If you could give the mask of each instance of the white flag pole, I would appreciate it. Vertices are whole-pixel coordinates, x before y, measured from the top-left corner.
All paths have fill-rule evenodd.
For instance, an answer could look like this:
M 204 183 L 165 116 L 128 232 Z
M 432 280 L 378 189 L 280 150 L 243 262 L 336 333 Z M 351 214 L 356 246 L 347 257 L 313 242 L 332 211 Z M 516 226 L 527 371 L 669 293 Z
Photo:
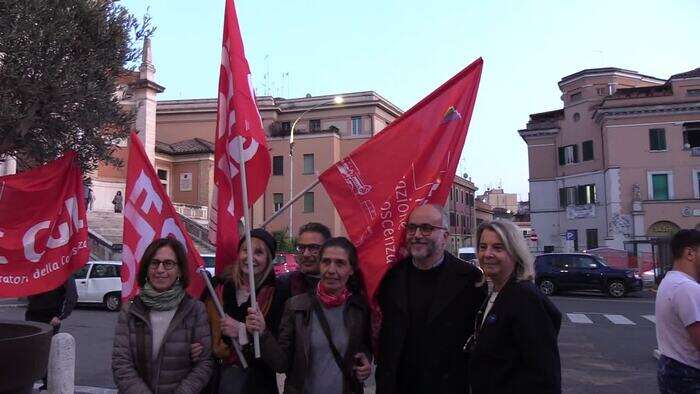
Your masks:
M 251 223 L 247 187 L 246 166 L 245 162 L 242 136 L 238 137 L 239 145 L 239 152 L 242 198 L 244 214 L 245 228 L 245 239 L 247 251 L 247 261 L 250 292 L 251 308 L 258 310 L 256 295 L 255 278 L 252 258 L 253 254 L 251 236 Z M 254 352 L 255 358 L 260 358 L 260 349 L 259 332 L 253 332 L 254 346 Z

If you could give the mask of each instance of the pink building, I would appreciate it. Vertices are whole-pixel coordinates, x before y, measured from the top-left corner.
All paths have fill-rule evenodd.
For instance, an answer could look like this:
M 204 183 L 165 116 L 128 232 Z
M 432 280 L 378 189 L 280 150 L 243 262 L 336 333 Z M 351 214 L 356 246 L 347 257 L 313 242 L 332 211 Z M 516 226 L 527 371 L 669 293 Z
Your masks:
M 530 184 L 530 207 L 533 228 L 538 235 L 538 251 L 562 251 L 591 249 L 604 246 L 632 250 L 633 241 L 641 242 L 669 236 L 679 229 L 698 227 L 700 222 L 700 68 L 673 76 L 665 80 L 618 68 L 586 69 L 565 77 L 558 84 L 562 94 L 563 108 L 531 115 L 527 127 L 518 132 L 528 145 Z

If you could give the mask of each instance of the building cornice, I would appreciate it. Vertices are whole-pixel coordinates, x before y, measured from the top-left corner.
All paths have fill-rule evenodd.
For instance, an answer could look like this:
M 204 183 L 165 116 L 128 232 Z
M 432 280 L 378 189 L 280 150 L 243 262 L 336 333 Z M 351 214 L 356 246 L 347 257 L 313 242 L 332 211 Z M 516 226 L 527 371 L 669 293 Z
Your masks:
M 600 121 L 604 118 L 614 118 L 629 117 L 664 114 L 685 114 L 700 113 L 700 101 L 690 102 L 650 105 L 642 105 L 626 106 L 599 108 L 595 111 L 594 116 L 596 121 Z
M 560 128 L 546 128 L 542 129 L 522 129 L 517 131 L 523 140 L 527 141 L 528 138 L 548 136 L 552 136 L 556 135 L 560 132 Z

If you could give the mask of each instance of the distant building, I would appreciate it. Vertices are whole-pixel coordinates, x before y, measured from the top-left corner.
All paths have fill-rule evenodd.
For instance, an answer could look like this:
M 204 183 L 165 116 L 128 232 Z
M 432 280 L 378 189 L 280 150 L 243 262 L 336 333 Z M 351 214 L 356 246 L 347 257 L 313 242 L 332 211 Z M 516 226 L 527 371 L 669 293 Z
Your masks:
M 475 201 L 475 210 L 476 226 L 478 227 L 481 223 L 494 220 L 494 216 L 493 207 L 478 197 Z
M 475 234 L 476 221 L 475 204 L 475 193 L 477 189 L 470 179 L 456 175 L 454 181 L 448 200 L 446 207 L 449 215 L 450 221 L 448 248 L 452 253 L 457 254 L 459 247 L 473 246 L 473 237 Z
M 673 76 L 666 80 L 618 68 L 586 69 L 563 78 L 557 83 L 562 94 L 563 108 L 531 115 L 526 127 L 518 132 L 528 146 L 530 190 L 530 212 L 540 251 L 565 251 L 591 249 L 603 246 L 634 251 L 640 244 L 669 236 L 679 229 L 697 227 L 700 222 L 700 68 Z
M 508 215 L 515 214 L 518 209 L 518 198 L 516 193 L 505 193 L 502 188 L 495 188 L 493 189 L 487 189 L 483 195 L 478 196 L 478 198 L 485 202 L 495 209 L 500 208 L 502 210 L 498 210 L 499 214 Z

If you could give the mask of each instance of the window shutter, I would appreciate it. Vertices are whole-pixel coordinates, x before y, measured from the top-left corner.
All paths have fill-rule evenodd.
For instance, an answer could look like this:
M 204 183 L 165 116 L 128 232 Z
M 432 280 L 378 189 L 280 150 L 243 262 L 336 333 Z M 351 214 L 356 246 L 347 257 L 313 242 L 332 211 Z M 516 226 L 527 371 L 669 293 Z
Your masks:
M 560 188 L 559 191 L 560 205 L 563 209 L 564 208 L 567 206 L 566 197 L 566 188 Z
M 586 185 L 581 185 L 577 187 L 577 198 L 576 205 L 583 205 L 587 203 L 586 189 Z
M 559 165 L 561 166 L 565 165 L 565 151 L 564 147 L 560 147 L 558 148 L 559 158 Z
M 573 161 L 574 163 L 578 163 L 579 162 L 578 157 L 578 145 L 576 144 L 577 145 L 573 145 Z

